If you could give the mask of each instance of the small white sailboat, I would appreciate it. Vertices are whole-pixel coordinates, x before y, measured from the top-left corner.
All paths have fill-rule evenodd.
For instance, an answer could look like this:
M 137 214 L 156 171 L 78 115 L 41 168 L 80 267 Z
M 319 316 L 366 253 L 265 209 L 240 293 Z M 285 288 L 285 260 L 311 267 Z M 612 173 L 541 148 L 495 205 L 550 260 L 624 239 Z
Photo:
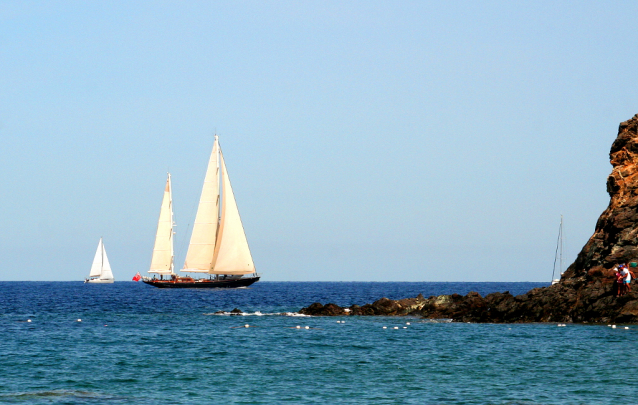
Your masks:
M 556 284 L 560 282 L 560 278 L 554 278 L 556 271 L 556 265 L 558 261 L 559 272 L 559 276 L 562 276 L 563 272 L 563 265 L 564 261 L 563 256 L 563 250 L 564 246 L 563 237 L 563 215 L 561 215 L 561 219 L 560 221 L 558 238 L 555 256 L 553 272 L 552 277 L 552 285 Z
M 222 153 L 216 136 L 208 166 L 184 266 L 181 272 L 200 273 L 208 274 L 208 278 L 179 277 L 174 271 L 173 240 L 173 218 L 170 173 L 167 180 L 159 218 L 150 273 L 158 274 L 160 278 L 143 277 L 142 282 L 160 288 L 237 288 L 249 286 L 261 278 L 256 272 Z
M 85 279 L 85 283 L 113 283 L 114 279 L 113 275 L 105 250 L 102 238 L 100 238 L 97 249 L 91 268 L 90 272 L 89 277 Z

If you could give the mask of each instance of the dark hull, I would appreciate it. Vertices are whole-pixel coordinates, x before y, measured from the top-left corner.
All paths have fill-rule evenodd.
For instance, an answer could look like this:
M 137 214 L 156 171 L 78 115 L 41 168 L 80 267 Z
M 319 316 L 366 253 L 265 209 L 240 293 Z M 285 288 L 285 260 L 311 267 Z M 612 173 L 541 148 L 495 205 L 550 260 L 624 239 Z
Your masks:
M 203 279 L 195 281 L 171 280 L 161 280 L 157 279 L 145 280 L 141 280 L 145 283 L 160 288 L 199 288 L 197 289 L 206 288 L 231 288 L 246 287 L 260 280 L 260 277 L 245 277 L 245 278 L 225 280 L 213 280 Z

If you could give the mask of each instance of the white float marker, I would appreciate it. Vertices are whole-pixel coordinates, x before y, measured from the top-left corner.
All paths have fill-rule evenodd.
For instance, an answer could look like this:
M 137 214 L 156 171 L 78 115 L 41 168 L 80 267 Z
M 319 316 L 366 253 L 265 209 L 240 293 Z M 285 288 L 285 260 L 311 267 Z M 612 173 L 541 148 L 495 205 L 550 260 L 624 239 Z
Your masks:
M 30 319 L 28 319 L 27 322 L 29 322 L 29 323 L 33 321 Z
M 387 329 L 387 326 L 383 326 L 383 329 Z
M 630 328 L 626 326 L 624 329 L 628 329 Z
M 615 328 L 616 328 L 616 325 L 613 325 L 610 327 Z
M 309 326 L 305 326 L 305 329 L 310 329 L 310 327 Z
M 406 322 L 406 325 L 411 325 L 411 323 L 410 322 Z
M 82 320 L 81 319 L 77 319 L 77 322 L 82 322 Z
M 245 324 L 244 326 L 245 328 L 249 328 L 251 326 L 249 324 Z
M 398 329 L 400 328 L 396 326 L 392 329 Z
M 299 329 L 302 328 L 298 325 L 297 324 L 296 329 Z

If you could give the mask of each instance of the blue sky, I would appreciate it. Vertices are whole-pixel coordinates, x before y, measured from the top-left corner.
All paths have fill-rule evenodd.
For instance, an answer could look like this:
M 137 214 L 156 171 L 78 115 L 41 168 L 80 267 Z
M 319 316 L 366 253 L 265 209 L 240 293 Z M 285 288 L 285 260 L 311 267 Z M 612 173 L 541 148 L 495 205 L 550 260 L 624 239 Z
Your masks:
M 636 2 L 487 1 L 483 2 L 338 1 L 144 2 L 25 1 L 0 2 L 0 168 L 4 178 L 0 206 L 4 231 L 0 233 L 0 280 L 81 280 L 87 276 L 98 240 L 102 235 L 117 281 L 148 270 L 166 172 L 172 172 L 176 227 L 176 267 L 182 266 L 214 132 L 218 132 L 256 267 L 270 281 L 550 281 L 560 214 L 564 214 L 567 260 L 570 264 L 593 232 L 596 220 L 610 201 L 604 185 L 611 168 L 607 155 L 620 123 L 638 113 L 636 76 L 638 35 L 632 17 L 638 12 Z

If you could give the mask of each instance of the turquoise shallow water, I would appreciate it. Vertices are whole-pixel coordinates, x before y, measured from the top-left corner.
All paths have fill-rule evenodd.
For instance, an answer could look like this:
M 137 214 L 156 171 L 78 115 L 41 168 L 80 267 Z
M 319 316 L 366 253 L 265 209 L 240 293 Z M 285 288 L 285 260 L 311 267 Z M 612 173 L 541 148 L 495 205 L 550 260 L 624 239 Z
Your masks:
M 0 286 L 0 403 L 68 404 L 130 403 L 135 404 L 281 404 L 635 404 L 638 327 L 612 329 L 604 325 L 508 324 L 468 324 L 426 321 L 414 318 L 356 317 L 330 318 L 273 315 L 284 311 L 294 311 L 315 301 L 335 302 L 341 305 L 362 304 L 384 296 L 399 298 L 412 296 L 476 290 L 484 294 L 493 291 L 523 292 L 541 284 L 521 283 L 258 283 L 246 290 L 188 291 L 159 290 L 142 284 L 125 282 L 108 285 L 84 285 L 80 283 L 42 283 L 2 282 Z M 227 311 L 237 307 L 248 313 L 243 316 L 211 315 L 218 310 Z

